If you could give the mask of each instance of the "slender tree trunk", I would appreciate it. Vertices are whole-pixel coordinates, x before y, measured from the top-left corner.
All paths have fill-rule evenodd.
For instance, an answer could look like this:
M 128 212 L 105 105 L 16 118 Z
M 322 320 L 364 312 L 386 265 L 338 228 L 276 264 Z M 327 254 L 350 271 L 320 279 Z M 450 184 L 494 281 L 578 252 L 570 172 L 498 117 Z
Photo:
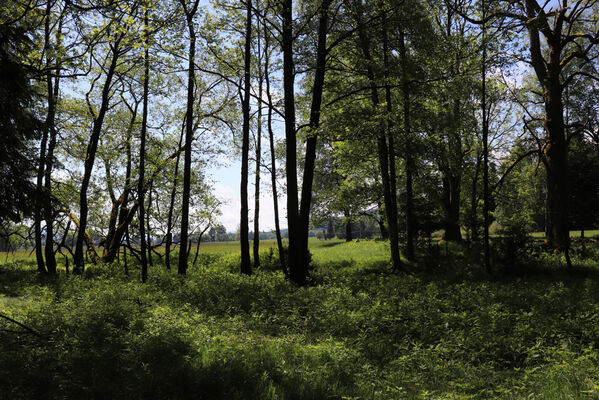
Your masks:
M 389 160 L 389 176 L 390 214 L 394 215 L 395 227 L 397 231 L 396 235 L 398 236 L 398 229 L 397 225 L 398 217 L 397 188 L 397 183 L 396 162 L 393 129 L 393 125 L 391 120 L 388 116 L 387 121 L 387 133 Z M 383 17 L 383 49 L 384 67 L 385 89 L 385 98 L 387 111 L 390 115 L 393 110 L 392 106 L 391 89 L 389 79 L 389 55 L 387 31 L 387 19 L 385 14 Z M 394 270 L 399 270 L 399 267 L 394 266 Z
M 486 23 L 482 24 L 482 43 L 483 47 L 482 62 L 482 104 L 483 152 L 483 205 L 484 241 L 483 245 L 484 251 L 484 265 L 487 272 L 491 272 L 489 238 L 489 187 L 488 164 L 488 123 L 486 97 L 486 64 L 487 60 L 486 35 Z M 477 201 L 473 201 L 473 229 L 476 228 L 476 209 L 474 206 Z M 486 14 L 485 4 L 485 0 L 482 0 L 482 7 L 483 21 Z M 476 199 L 475 191 L 477 175 L 475 175 L 475 181 L 473 187 L 473 198 Z M 477 173 L 478 175 L 478 159 L 477 161 Z
M 476 159 L 474 176 L 472 181 L 470 203 L 470 229 L 471 235 L 470 240 L 475 243 L 479 241 L 478 224 L 478 199 L 478 184 L 481 167 L 481 159 L 480 155 L 477 155 Z
M 188 266 L 188 250 L 187 246 L 189 234 L 189 211 L 191 187 L 191 159 L 193 135 L 194 107 L 195 63 L 195 57 L 196 35 L 193 19 L 198 7 L 199 0 L 195 0 L 191 10 L 188 9 L 185 0 L 180 0 L 185 12 L 190 37 L 189 42 L 189 51 L 187 100 L 185 144 L 183 186 L 180 243 L 180 247 L 178 265 L 178 273 L 182 275 L 186 274 Z
M 381 127 L 377 140 L 378 155 L 384 194 L 385 212 L 388 224 L 392 264 L 392 271 L 398 271 L 402 269 L 399 249 L 398 234 L 398 223 L 397 210 L 393 209 L 389 168 L 389 152 L 385 129 Z M 365 32 L 359 11 L 357 14 L 358 20 L 358 32 L 360 45 L 366 62 L 367 74 L 371 88 L 371 100 L 375 108 L 380 105 L 378 91 L 375 79 L 374 68 L 374 61 L 370 51 L 370 44 Z
M 249 220 L 248 189 L 249 167 L 249 142 L 250 120 L 250 90 L 251 46 L 252 22 L 252 0 L 247 0 L 246 29 L 244 59 L 244 84 L 243 105 L 242 103 L 243 113 L 242 146 L 241 181 L 241 204 L 240 227 L 241 265 L 241 273 L 250 275 L 252 271 L 249 247 Z
M 298 236 L 300 228 L 299 220 L 298 203 L 297 160 L 297 153 L 295 117 L 294 72 L 293 47 L 293 33 L 292 0 L 282 0 L 282 21 L 283 25 L 282 34 L 283 69 L 284 102 L 285 122 L 286 154 L 287 209 L 289 241 L 289 256 L 288 260 L 289 272 L 291 281 L 298 285 L 305 285 L 308 272 L 300 254 L 301 250 L 299 247 Z
M 137 118 L 138 106 L 138 101 L 135 106 L 130 108 L 131 116 L 129 125 L 126 132 L 126 155 L 127 159 L 125 175 L 125 183 L 123 191 L 117 202 L 113 203 L 113 208 L 109 225 L 109 229 L 104 242 L 104 249 L 102 257 L 103 262 L 110 263 L 114 260 L 117 255 L 122 242 L 123 237 L 128 230 L 128 227 L 137 211 L 138 204 L 136 202 L 129 210 L 128 206 L 131 189 L 132 153 L 131 144 L 135 122 Z
M 352 224 L 349 211 L 344 211 L 344 215 L 346 219 L 345 228 L 345 233 L 346 239 L 345 237 L 346 242 L 349 242 L 353 240 L 352 231 Z
M 144 202 L 145 168 L 145 161 L 146 141 L 147 129 L 148 107 L 149 77 L 149 56 L 147 30 L 144 34 L 145 53 L 144 51 L 144 71 L 143 94 L 143 102 L 142 121 L 140 137 L 139 170 L 138 193 L 139 227 L 140 231 L 141 261 L 141 279 L 144 284 L 147 280 L 147 270 L 148 266 L 146 254 L 147 248 L 145 233 L 145 206 Z M 148 16 L 147 8 L 144 15 L 144 20 L 145 30 L 149 29 Z
M 80 190 L 80 224 L 76 241 L 73 272 L 75 274 L 79 274 L 83 272 L 84 268 L 84 259 L 83 244 L 86 234 L 88 214 L 88 204 L 87 193 L 95 160 L 98 143 L 104 120 L 105 115 L 107 111 L 110 98 L 110 91 L 113 77 L 117 66 L 117 62 L 121 52 L 118 45 L 124 36 L 119 36 L 112 46 L 112 53 L 111 62 L 108 68 L 105 82 L 102 91 L 100 110 L 94 121 L 91 135 L 86 152 L 86 159 L 84 165 L 84 172 Z
M 148 266 L 151 267 L 153 266 L 152 248 L 151 213 L 152 203 L 153 199 L 152 194 L 154 190 L 154 181 L 150 179 L 149 183 L 148 194 L 148 205 L 145 211 L 146 223 L 146 235 L 147 253 Z
M 415 256 L 414 243 L 416 231 L 414 211 L 413 175 L 415 170 L 414 151 L 412 140 L 410 112 L 410 85 L 408 77 L 408 63 L 405 45 L 405 37 L 403 29 L 400 32 L 400 52 L 402 72 L 402 83 L 403 105 L 404 120 L 405 150 L 406 195 L 406 256 L 408 260 L 413 261 Z
M 170 260 L 172 241 L 173 237 L 172 233 L 173 225 L 173 219 L 174 207 L 176 198 L 176 194 L 178 185 L 179 168 L 180 160 L 180 152 L 178 152 L 176 156 L 175 168 L 174 173 L 173 182 L 173 186 L 171 191 L 168 214 L 167 219 L 167 228 L 165 248 L 165 262 L 167 270 L 171 270 L 171 265 Z M 178 149 L 180 149 L 182 144 L 184 133 L 184 129 L 185 125 L 184 123 L 179 140 L 178 145 Z
M 263 79 L 262 69 L 260 65 L 259 69 L 258 102 L 257 125 L 255 157 L 256 159 L 255 184 L 254 203 L 254 227 L 253 248 L 254 268 L 259 268 L 260 264 L 259 250 L 260 238 L 259 216 L 260 210 L 260 179 L 261 165 L 262 115 L 262 101 Z M 259 66 L 261 62 L 261 57 L 259 57 Z M 259 42 L 258 47 L 260 52 L 260 44 Z
M 276 173 L 276 163 L 274 139 L 274 134 L 272 126 L 272 119 L 273 103 L 270 88 L 269 65 L 270 58 L 269 47 L 269 38 L 270 38 L 267 25 L 264 23 L 265 57 L 264 76 L 265 80 L 268 105 L 267 123 L 268 127 L 270 152 L 271 158 L 271 181 L 273 196 L 273 204 L 275 224 L 275 231 L 279 256 L 280 266 L 285 276 L 289 275 L 286 264 L 285 255 L 282 242 L 279 217 L 278 196 Z
M 48 111 L 46 121 L 46 126 L 49 133 L 47 154 L 46 155 L 46 164 L 44 173 L 45 186 L 44 184 L 46 194 L 44 207 L 46 227 L 46 233 L 45 254 L 47 271 L 52 274 L 56 274 L 57 265 L 54 248 L 54 232 L 53 228 L 54 222 L 54 215 L 51 196 L 52 188 L 51 176 L 53 167 L 54 155 L 54 151 L 56 146 L 57 136 L 55 123 L 56 107 L 59 91 L 59 69 L 56 69 L 56 76 L 54 80 L 49 72 L 46 77 L 48 101 Z M 61 14 L 58 23 L 58 28 L 56 34 L 56 42 L 59 46 L 62 41 L 62 30 L 63 18 Z M 46 42 L 49 43 L 50 26 L 50 1 L 48 6 L 45 31 L 46 38 Z

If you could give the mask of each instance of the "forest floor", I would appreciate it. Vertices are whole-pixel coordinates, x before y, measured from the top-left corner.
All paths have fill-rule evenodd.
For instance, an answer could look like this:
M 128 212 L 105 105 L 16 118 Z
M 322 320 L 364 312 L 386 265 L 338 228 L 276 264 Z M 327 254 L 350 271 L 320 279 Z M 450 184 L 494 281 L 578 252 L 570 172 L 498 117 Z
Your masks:
M 0 313 L 21 325 L 0 317 L 0 399 L 446 399 L 450 398 L 551 399 L 599 398 L 599 248 L 595 242 L 572 250 L 575 272 L 567 274 L 562 255 L 543 252 L 537 245 L 517 254 L 517 265 L 501 266 L 506 257 L 496 259 L 495 272 L 489 276 L 466 247 L 422 243 L 422 250 L 430 251 L 400 274 L 390 274 L 387 243 L 362 240 L 353 242 L 321 241 L 312 242 L 313 285 L 301 289 L 289 283 L 277 269 L 277 258 L 266 248 L 261 255 L 263 267 L 248 277 L 237 273 L 239 257 L 234 245 L 208 245 L 202 247 L 197 266 L 182 278 L 157 263 L 150 269 L 148 284 L 139 283 L 139 268 L 129 259 L 129 276 L 121 264 L 88 267 L 82 276 L 66 275 L 63 268 L 55 278 L 37 275 L 33 259 L 0 260 Z

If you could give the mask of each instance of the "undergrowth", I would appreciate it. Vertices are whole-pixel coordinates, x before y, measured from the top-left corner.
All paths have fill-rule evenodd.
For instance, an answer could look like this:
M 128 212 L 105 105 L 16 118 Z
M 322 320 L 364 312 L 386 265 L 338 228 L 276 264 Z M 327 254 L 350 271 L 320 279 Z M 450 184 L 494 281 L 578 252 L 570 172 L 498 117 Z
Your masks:
M 198 265 L 186 278 L 157 266 L 150 270 L 150 282 L 141 285 L 134 262 L 126 276 L 120 264 L 90 266 L 82 276 L 40 277 L 31 261 L 0 265 L 0 312 L 34 330 L 34 334 L 5 319 L 0 320 L 0 399 L 72 399 L 274 399 L 534 398 L 545 399 L 599 398 L 599 359 L 596 350 L 599 340 L 599 282 L 597 278 L 597 247 L 572 250 L 575 274 L 565 274 L 563 257 L 531 245 L 516 268 L 498 268 L 493 275 L 485 274 L 472 250 L 453 245 L 437 247 L 434 262 L 423 256 L 400 274 L 389 273 L 388 247 L 380 241 L 321 244 L 313 249 L 313 286 L 298 288 L 289 283 L 278 269 L 278 260 L 268 249 L 261 256 L 262 268 L 249 277 L 238 274 L 239 255 L 231 252 L 200 254 Z

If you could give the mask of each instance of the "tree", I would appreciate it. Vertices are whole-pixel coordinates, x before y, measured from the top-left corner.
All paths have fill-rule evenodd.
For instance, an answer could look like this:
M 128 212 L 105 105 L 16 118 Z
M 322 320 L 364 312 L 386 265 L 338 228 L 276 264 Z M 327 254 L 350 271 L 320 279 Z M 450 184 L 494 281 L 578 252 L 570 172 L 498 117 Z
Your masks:
M 191 159 L 192 145 L 194 130 L 194 104 L 195 98 L 194 94 L 195 76 L 196 33 L 194 23 L 194 17 L 198 9 L 199 4 L 199 0 L 193 0 L 191 4 L 187 4 L 187 0 L 179 0 L 185 15 L 189 37 L 188 59 L 187 96 L 185 139 L 184 168 L 182 202 L 182 208 L 179 255 L 178 266 L 178 273 L 182 275 L 186 275 L 188 264 L 188 250 L 187 245 L 189 233 L 189 201 L 191 189 Z
M 3 22 L 0 26 L 0 68 L 3 72 L 0 76 L 0 127 L 3 137 L 0 143 L 0 185 L 3 194 L 0 200 L 0 220 L 20 221 L 24 216 L 29 216 L 33 214 L 36 196 L 36 189 L 31 180 L 35 173 L 35 167 L 32 160 L 37 159 L 32 153 L 32 140 L 38 137 L 42 131 L 42 125 L 31 111 L 34 94 L 30 85 L 27 72 L 19 59 L 25 56 L 31 43 L 27 35 L 27 31 L 24 25 L 12 20 L 9 15 L 4 15 L 4 8 L 1 13 Z
M 248 199 L 249 151 L 250 109 L 250 90 L 251 46 L 252 24 L 252 0 L 246 0 L 246 5 L 247 9 L 246 18 L 245 46 L 244 57 L 244 83 L 243 106 L 242 151 L 241 184 L 241 207 L 240 230 L 241 260 L 241 272 L 248 275 L 251 274 L 251 265 L 249 247 L 249 212 Z

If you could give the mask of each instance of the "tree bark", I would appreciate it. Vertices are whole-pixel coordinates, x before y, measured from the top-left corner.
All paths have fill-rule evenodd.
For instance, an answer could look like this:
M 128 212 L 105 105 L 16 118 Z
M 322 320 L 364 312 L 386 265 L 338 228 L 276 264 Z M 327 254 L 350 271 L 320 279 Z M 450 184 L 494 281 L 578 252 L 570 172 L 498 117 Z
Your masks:
M 254 268 L 259 268 L 260 264 L 259 250 L 260 238 L 259 216 L 260 212 L 260 183 L 261 161 L 262 117 L 262 101 L 263 79 L 262 69 L 261 64 L 262 60 L 259 56 L 258 87 L 258 103 L 257 122 L 256 143 L 255 156 L 256 160 L 255 181 L 254 204 L 254 227 L 253 248 Z M 260 52 L 260 43 L 258 43 L 258 49 Z
M 405 147 L 406 198 L 406 258 L 412 262 L 415 256 L 414 243 L 416 232 L 416 223 L 414 215 L 413 175 L 415 170 L 415 163 L 413 153 L 414 152 L 412 139 L 410 113 L 410 85 L 408 77 L 408 63 L 405 45 L 405 37 L 403 29 L 400 32 L 400 53 L 402 73 L 402 87 L 404 123 Z
M 302 186 L 299 218 L 298 247 L 298 262 L 302 264 L 307 272 L 309 251 L 308 244 L 310 213 L 312 197 L 312 191 L 316 156 L 317 134 L 319 126 L 323 91 L 326 69 L 326 61 L 327 51 L 326 44 L 328 28 L 329 9 L 331 0 L 323 0 L 320 10 L 316 59 L 316 68 L 314 76 L 314 81 L 312 93 L 312 99 L 309 124 L 309 133 L 306 142 L 306 148 Z
M 345 237 L 346 242 L 349 242 L 353 240 L 352 231 L 352 224 L 349 211 L 345 211 L 344 215 L 346 219 L 345 228 L 345 233 L 346 239 Z
M 241 273 L 249 275 L 252 271 L 249 246 L 249 215 L 248 195 L 249 161 L 249 142 L 250 120 L 250 90 L 251 46 L 252 22 L 252 0 L 247 0 L 246 27 L 245 38 L 244 61 L 244 90 L 242 107 L 243 111 L 242 144 L 241 185 L 240 235 L 241 257 Z
M 144 44 L 145 44 L 144 59 L 143 101 L 142 122 L 140 135 L 139 166 L 138 195 L 139 224 L 140 234 L 140 248 L 141 268 L 141 279 L 144 284 L 147 280 L 147 272 L 148 266 L 146 254 L 147 249 L 145 225 L 145 206 L 144 202 L 145 166 L 146 139 L 147 131 L 148 107 L 149 77 L 149 53 L 148 49 L 149 45 L 147 34 L 149 29 L 148 12 L 147 7 L 144 13 Z
M 172 240 L 173 218 L 174 208 L 178 183 L 179 168 L 180 160 L 180 152 L 178 152 L 176 157 L 174 174 L 173 181 L 173 187 L 171 191 L 168 214 L 167 219 L 167 229 L 165 245 L 165 263 L 167 270 L 171 269 L 170 257 L 171 253 Z M 182 144 L 184 133 L 184 129 L 182 129 L 181 134 L 179 139 L 178 148 L 180 149 Z
M 191 187 L 191 159 L 193 135 L 194 128 L 193 124 L 194 118 L 194 110 L 195 58 L 196 34 L 193 19 L 198 7 L 199 0 L 195 0 L 191 9 L 188 8 L 185 0 L 179 0 L 184 10 L 190 37 L 189 41 L 188 64 L 187 108 L 186 115 L 185 149 L 184 158 L 184 172 L 183 183 L 181 224 L 179 257 L 178 264 L 178 273 L 185 276 L 188 266 L 188 248 L 187 246 L 189 234 L 189 211 Z
M 443 205 L 445 212 L 444 231 L 444 240 L 451 241 L 461 241 L 462 238 L 459 221 L 460 203 L 460 178 L 451 170 L 448 172 L 442 172 L 443 192 Z
M 44 127 L 42 135 L 42 139 L 40 145 L 40 156 L 38 166 L 37 179 L 36 183 L 37 197 L 35 200 L 35 206 L 34 215 L 35 219 L 34 223 L 35 249 L 37 268 L 38 272 L 43 273 L 47 272 L 45 265 L 43 254 L 42 235 L 41 220 L 42 222 L 42 208 L 44 192 L 43 191 L 43 179 L 46 162 L 46 155 L 48 132 L 47 127 Z
M 294 82 L 295 76 L 293 54 L 293 31 L 292 0 L 282 0 L 282 21 L 283 25 L 282 34 L 283 69 L 284 103 L 286 150 L 286 171 L 287 193 L 287 213 L 289 240 L 289 253 L 288 263 L 290 280 L 298 285 L 305 285 L 308 274 L 307 267 L 302 261 L 298 239 L 298 234 L 300 229 L 298 205 L 297 158 Z
M 269 47 L 269 34 L 267 25 L 264 23 L 265 53 L 265 60 L 264 75 L 266 87 L 266 92 L 268 103 L 267 123 L 268 127 L 270 152 L 271 158 L 271 181 L 273 196 L 273 204 L 275 224 L 275 231 L 281 269 L 287 278 L 289 274 L 287 269 L 280 228 L 277 185 L 276 174 L 276 161 L 274 139 L 274 134 L 272 126 L 272 119 L 273 103 L 270 88 L 269 65 L 270 58 Z

